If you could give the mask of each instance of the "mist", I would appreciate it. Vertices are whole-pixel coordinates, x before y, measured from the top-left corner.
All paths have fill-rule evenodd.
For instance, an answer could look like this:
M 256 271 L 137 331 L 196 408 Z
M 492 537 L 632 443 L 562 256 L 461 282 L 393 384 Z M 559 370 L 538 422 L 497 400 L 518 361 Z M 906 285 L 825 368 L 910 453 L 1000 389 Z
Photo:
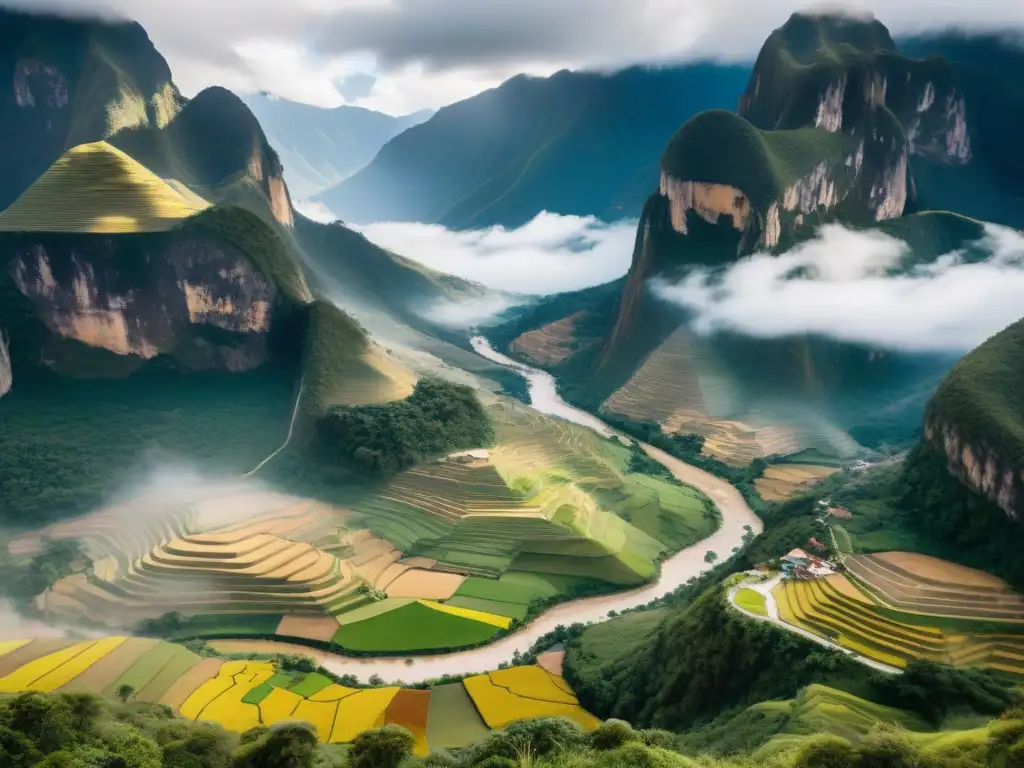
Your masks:
M 385 222 L 356 227 L 373 243 L 433 269 L 479 283 L 495 290 L 518 294 L 541 295 L 583 289 L 622 277 L 630 266 L 637 224 L 635 220 L 608 224 L 593 217 L 566 216 L 543 212 L 517 230 L 496 226 L 480 230 L 460 231 L 450 230 L 440 225 L 405 222 Z
M 962 252 L 947 253 L 929 264 L 901 268 L 912 255 L 904 242 L 876 231 L 855 231 L 835 224 L 823 227 L 816 238 L 777 256 L 759 252 L 723 270 L 694 269 L 677 282 L 651 281 L 654 294 L 693 313 L 696 332 L 732 331 L 766 339 L 801 334 L 821 335 L 841 341 L 911 352 L 963 352 L 971 349 L 1024 315 L 1024 234 L 996 225 L 985 225 L 983 238 L 972 245 L 972 254 L 984 253 L 984 260 L 967 260 Z

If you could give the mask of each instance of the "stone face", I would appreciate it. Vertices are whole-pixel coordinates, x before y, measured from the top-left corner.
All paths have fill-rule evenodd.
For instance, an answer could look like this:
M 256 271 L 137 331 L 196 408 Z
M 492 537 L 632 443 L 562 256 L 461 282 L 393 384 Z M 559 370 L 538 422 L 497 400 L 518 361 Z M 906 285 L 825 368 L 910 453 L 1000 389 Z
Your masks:
M 13 383 L 13 377 L 10 358 L 8 340 L 4 332 L 0 329 L 0 398 L 11 390 Z
M 1019 490 L 1024 479 L 1024 473 L 1020 473 L 993 450 L 984 444 L 969 442 L 963 438 L 955 425 L 930 418 L 925 425 L 925 438 L 945 453 L 950 471 L 956 478 L 997 505 L 1011 518 L 1018 519 L 1021 508 Z
M 845 76 L 828 86 L 819 103 L 814 125 L 830 132 L 837 132 L 842 129 L 843 121 L 843 103 L 846 91 L 847 80 Z
M 710 223 L 717 224 L 720 215 L 728 215 L 732 217 L 732 226 L 739 231 L 745 230 L 751 214 L 751 204 L 746 194 L 735 188 L 727 185 L 687 181 L 675 178 L 662 170 L 659 192 L 670 200 L 670 212 L 673 229 L 683 234 L 687 234 L 686 213 L 692 210 Z
M 15 65 L 13 79 L 15 102 L 19 108 L 48 107 L 56 110 L 67 105 L 69 98 L 67 81 L 63 74 L 55 67 L 47 65 L 37 59 L 20 59 Z
M 245 368 L 242 359 L 262 361 L 266 356 L 246 346 L 266 347 L 264 336 L 270 329 L 278 292 L 240 251 L 196 237 L 174 238 L 147 237 L 142 245 L 118 246 L 116 237 L 47 238 L 18 247 L 10 270 L 17 288 L 34 303 L 39 317 L 51 332 L 113 353 L 149 359 L 164 353 L 179 352 L 202 367 Z M 190 329 L 207 326 L 250 337 L 218 350 L 196 346 Z M 130 249 L 131 264 L 119 259 L 118 247 Z

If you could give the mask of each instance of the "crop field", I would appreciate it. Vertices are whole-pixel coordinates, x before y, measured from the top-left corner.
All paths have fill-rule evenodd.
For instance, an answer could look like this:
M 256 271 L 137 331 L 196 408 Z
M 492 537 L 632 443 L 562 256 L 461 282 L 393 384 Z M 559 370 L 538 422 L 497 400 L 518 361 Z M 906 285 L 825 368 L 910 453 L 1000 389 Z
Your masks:
M 839 471 L 838 467 L 804 464 L 781 463 L 772 465 L 765 470 L 761 478 L 755 479 L 755 486 L 764 501 L 783 501 L 791 497 L 805 492 L 822 480 Z
M 741 608 L 752 613 L 762 616 L 767 616 L 766 602 L 763 594 L 755 590 L 747 588 L 742 588 L 736 593 L 735 600 L 736 605 Z
M 402 652 L 426 650 L 434 648 L 452 648 L 485 642 L 510 623 L 508 618 L 473 610 L 420 600 L 413 600 L 389 610 L 341 626 L 334 637 L 334 642 L 343 648 L 358 651 Z
M 875 601 L 840 575 L 823 579 L 781 583 L 774 591 L 781 618 L 786 622 L 815 633 L 876 661 L 899 667 L 914 659 L 932 660 L 959 666 L 983 666 L 1024 675 L 1024 635 L 999 632 L 978 632 L 972 616 L 958 617 L 960 624 L 935 616 L 931 625 L 928 617 L 917 613 L 893 610 Z
M 320 409 L 336 405 L 355 406 L 382 404 L 404 399 L 411 395 L 416 383 L 415 375 L 378 345 L 369 343 L 360 355 L 347 355 L 340 358 L 330 379 L 330 384 L 318 395 Z
M 112 637 L 94 641 L 52 640 L 0 641 L 0 694 L 29 691 L 82 690 L 112 696 L 120 685 L 131 685 L 137 701 L 170 705 L 187 719 L 217 723 L 230 730 L 241 732 L 254 727 L 298 720 L 313 724 L 322 742 L 349 743 L 363 731 L 394 723 L 409 729 L 416 738 L 416 754 L 425 755 L 432 749 L 456 748 L 481 740 L 489 731 L 484 721 L 505 724 L 519 718 L 563 713 L 589 729 L 600 722 L 581 707 L 564 679 L 537 666 L 516 667 L 428 690 L 405 689 L 394 686 L 360 689 L 339 685 L 320 673 L 287 673 L 279 671 L 271 661 L 231 661 L 199 657 L 180 646 L 143 638 Z
M 552 716 L 562 716 L 570 718 L 585 728 L 594 728 L 600 721 L 580 707 L 577 699 L 563 681 L 539 667 L 514 667 L 505 670 L 468 678 L 463 683 L 487 726 L 493 729 L 500 728 L 516 720 L 533 717 Z
M 903 611 L 941 616 L 1015 622 L 1024 622 L 1024 598 L 1016 593 L 1003 581 L 987 573 L 923 555 L 892 552 L 846 558 L 846 564 L 851 574 L 882 604 Z
M 123 152 L 104 142 L 76 146 L 68 151 L 35 182 L 0 217 L 0 231 L 108 233 L 153 232 L 170 230 L 186 218 L 209 206 L 195 195 L 184 195 Z
M 555 365 L 562 362 L 578 350 L 575 346 L 575 325 L 586 312 L 581 311 L 521 335 L 512 342 L 511 347 L 514 352 L 524 358 L 542 366 Z

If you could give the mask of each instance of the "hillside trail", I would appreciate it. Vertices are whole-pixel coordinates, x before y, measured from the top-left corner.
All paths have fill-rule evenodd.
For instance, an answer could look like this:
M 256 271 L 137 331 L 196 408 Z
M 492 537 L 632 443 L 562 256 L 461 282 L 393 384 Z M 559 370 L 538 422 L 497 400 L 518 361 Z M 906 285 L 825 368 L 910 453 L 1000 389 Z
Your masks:
M 274 451 L 265 458 L 253 469 L 243 475 L 246 479 L 254 475 L 278 455 L 290 444 L 293 436 L 304 386 L 304 378 L 300 382 L 287 435 L 283 443 Z

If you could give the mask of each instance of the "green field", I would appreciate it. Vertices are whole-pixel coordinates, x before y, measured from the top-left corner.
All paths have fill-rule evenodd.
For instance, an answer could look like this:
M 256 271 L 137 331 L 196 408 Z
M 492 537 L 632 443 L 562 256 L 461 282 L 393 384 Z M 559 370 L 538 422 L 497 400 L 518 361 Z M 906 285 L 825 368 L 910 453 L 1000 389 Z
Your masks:
M 763 594 L 755 590 L 747 588 L 742 588 L 736 593 L 735 600 L 736 605 L 745 610 L 760 616 L 767 616 L 766 601 Z
M 382 614 L 342 626 L 332 640 L 344 649 L 365 652 L 400 652 L 459 647 L 484 642 L 490 639 L 499 631 L 499 627 L 432 609 L 418 602 L 411 602 L 405 605 Z
M 439 748 L 457 747 L 483 739 L 489 732 L 464 686 L 460 683 L 435 687 L 431 691 L 431 697 L 427 728 L 427 740 L 432 747 Z
M 199 637 L 223 637 L 272 636 L 283 617 L 279 614 L 225 614 L 217 614 L 192 616 L 184 619 L 180 627 L 168 633 L 168 639 Z
M 289 690 L 301 696 L 308 698 L 332 684 L 332 680 L 321 674 L 317 673 L 310 673 L 297 682 L 289 686 Z

